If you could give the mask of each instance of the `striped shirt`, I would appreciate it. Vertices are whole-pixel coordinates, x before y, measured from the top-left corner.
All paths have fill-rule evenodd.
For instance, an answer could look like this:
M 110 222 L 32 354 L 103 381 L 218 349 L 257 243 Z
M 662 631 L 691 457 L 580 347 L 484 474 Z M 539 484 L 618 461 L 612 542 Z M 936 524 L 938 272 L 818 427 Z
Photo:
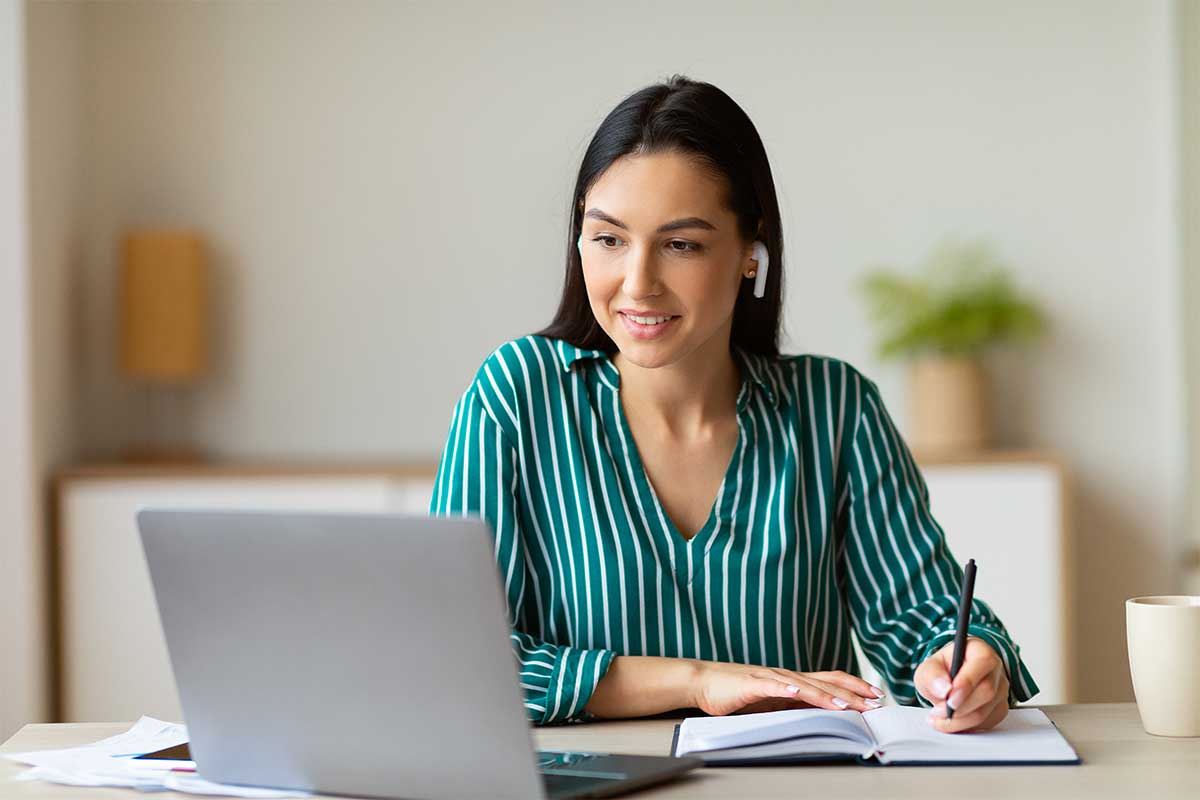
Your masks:
M 929 705 L 913 688 L 914 668 L 954 636 L 962 573 L 930 511 L 927 485 L 883 404 L 877 385 L 844 361 L 817 355 L 761 356 L 730 346 L 742 377 L 736 404 L 739 438 L 706 522 L 690 540 L 679 534 L 665 513 L 647 476 L 619 399 L 620 373 L 605 351 L 580 349 L 562 340 L 531 335 L 502 344 L 486 358 L 454 409 L 429 508 L 434 516 L 478 516 L 490 524 L 507 599 L 513 646 L 530 721 L 543 724 L 591 718 L 584 707 L 615 655 L 651 655 L 764 665 L 800 671 L 857 670 L 852 631 L 899 703 Z M 1002 622 L 985 603 L 973 602 L 969 633 L 987 641 L 1000 655 L 1010 679 L 1010 703 L 1029 699 L 1038 690 Z

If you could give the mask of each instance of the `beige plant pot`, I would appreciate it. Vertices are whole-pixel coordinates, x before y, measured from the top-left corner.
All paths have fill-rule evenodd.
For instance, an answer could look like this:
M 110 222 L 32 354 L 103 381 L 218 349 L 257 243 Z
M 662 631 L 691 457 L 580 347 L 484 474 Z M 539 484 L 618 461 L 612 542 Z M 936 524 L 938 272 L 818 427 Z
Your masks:
M 945 455 L 983 450 L 990 444 L 990 415 L 989 390 L 986 372 L 978 360 L 966 357 L 924 356 L 910 363 L 910 411 L 913 431 L 908 443 L 914 452 L 932 455 Z

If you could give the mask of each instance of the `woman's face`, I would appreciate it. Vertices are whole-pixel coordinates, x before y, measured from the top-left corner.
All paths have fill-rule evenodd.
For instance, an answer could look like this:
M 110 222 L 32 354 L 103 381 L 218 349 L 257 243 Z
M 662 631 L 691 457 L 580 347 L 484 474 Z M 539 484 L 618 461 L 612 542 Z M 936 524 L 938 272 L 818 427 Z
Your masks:
M 656 367 L 673 363 L 721 335 L 720 347 L 727 350 L 735 300 L 744 271 L 751 267 L 751 243 L 741 241 L 734 213 L 723 206 L 724 185 L 688 158 L 675 152 L 621 157 L 591 187 L 585 198 L 581 248 L 583 272 L 591 309 L 601 327 L 614 341 L 624 357 L 642 367 Z M 644 315 L 655 319 L 637 321 L 631 317 Z

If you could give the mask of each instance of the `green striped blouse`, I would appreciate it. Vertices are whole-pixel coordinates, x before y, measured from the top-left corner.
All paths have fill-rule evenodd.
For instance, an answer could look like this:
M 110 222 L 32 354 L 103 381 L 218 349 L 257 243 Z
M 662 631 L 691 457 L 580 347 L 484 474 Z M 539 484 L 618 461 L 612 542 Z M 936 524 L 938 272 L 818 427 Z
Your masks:
M 665 513 L 645 472 L 619 399 L 620 373 L 605 351 L 580 349 L 562 340 L 533 335 L 504 343 L 487 357 L 456 405 L 438 470 L 430 514 L 481 516 L 494 530 L 495 554 L 507 595 L 511 637 L 530 720 L 543 724 L 590 718 L 583 708 L 615 655 L 655 655 L 774 666 L 800 671 L 857 670 L 852 631 L 899 703 L 929 704 L 914 691 L 914 668 L 953 637 L 962 573 L 929 509 L 928 488 L 871 380 L 843 361 L 816 355 L 765 357 L 731 347 L 743 378 L 736 403 L 740 437 L 706 522 L 690 541 L 681 536 Z M 1010 702 L 1027 700 L 1038 690 L 1002 623 L 984 602 L 974 601 L 969 631 L 995 647 L 1010 677 Z

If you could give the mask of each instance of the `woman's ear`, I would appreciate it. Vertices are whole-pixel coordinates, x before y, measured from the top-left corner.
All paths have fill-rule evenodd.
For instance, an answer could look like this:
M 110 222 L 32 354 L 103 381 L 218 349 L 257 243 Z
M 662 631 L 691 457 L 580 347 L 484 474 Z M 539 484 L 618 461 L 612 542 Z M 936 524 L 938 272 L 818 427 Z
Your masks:
M 755 277 L 759 265 L 759 254 L 758 247 L 761 243 L 757 241 L 753 241 L 746 244 L 743 249 L 743 257 L 741 263 L 741 271 L 745 277 Z
M 755 246 L 756 242 L 752 241 L 745 244 L 743 248 L 743 257 L 741 263 L 741 271 L 749 277 L 754 277 L 750 273 L 756 269 L 755 250 Z

